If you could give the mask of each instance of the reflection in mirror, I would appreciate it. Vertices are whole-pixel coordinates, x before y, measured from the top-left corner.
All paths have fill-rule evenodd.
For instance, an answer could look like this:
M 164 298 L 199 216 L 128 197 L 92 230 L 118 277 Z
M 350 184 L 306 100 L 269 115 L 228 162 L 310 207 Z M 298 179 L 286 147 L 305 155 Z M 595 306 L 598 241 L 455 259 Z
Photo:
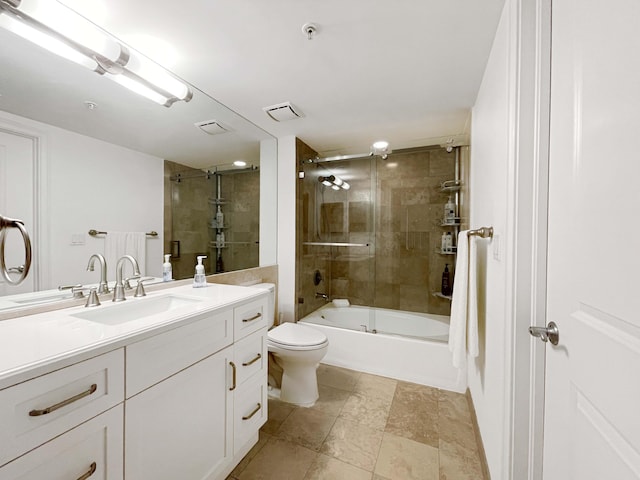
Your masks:
M 225 242 L 248 242 L 243 250 L 224 249 L 222 256 L 225 271 L 258 264 L 257 253 L 259 247 L 261 265 L 275 263 L 275 233 L 266 235 L 260 224 L 270 212 L 274 218 L 268 222 L 275 224 L 275 202 L 265 207 L 265 199 L 275 200 L 275 182 L 264 183 L 260 176 L 265 167 L 271 176 L 275 170 L 276 139 L 192 86 L 193 98 L 188 102 L 176 102 L 169 108 L 154 103 L 87 69 L 55 55 L 0 27 L 0 192 L 0 215 L 23 219 L 33 241 L 34 265 L 26 280 L 17 288 L 0 281 L 0 311 L 72 297 L 71 290 L 57 291 L 58 286 L 98 284 L 100 277 L 99 268 L 87 272 L 87 263 L 92 254 L 106 256 L 107 276 L 112 283 L 115 277 L 115 261 L 123 252 L 121 248 L 127 234 L 132 238 L 143 275 L 162 277 L 163 256 L 179 240 L 183 253 L 208 255 L 207 274 L 215 272 L 217 256 L 216 237 L 211 226 L 214 213 L 209 200 L 217 198 L 217 178 L 221 179 L 221 196 L 228 197 L 224 212 L 238 229 L 225 234 Z M 207 171 L 221 171 L 237 159 L 254 168 L 245 173 L 212 175 L 207 193 L 190 192 L 195 180 L 185 180 L 176 190 L 182 199 L 191 196 L 203 210 L 200 218 L 184 212 L 178 216 L 171 202 L 175 195 L 168 186 L 178 184 L 166 177 L 191 170 L 205 176 Z M 25 261 L 20 236 L 11 232 L 7 237 L 7 262 L 10 266 Z M 195 260 L 182 256 L 175 269 L 191 277 Z M 194 230 L 202 231 L 202 243 L 189 252 L 187 247 Z M 222 134 L 210 135 L 211 121 L 227 130 Z M 167 204 L 171 210 L 171 222 L 165 223 Z M 107 234 L 88 235 L 92 228 Z M 258 228 L 264 232 L 259 239 L 255 233 Z M 255 195 L 261 196 L 259 210 Z M 31 292 L 47 290 L 37 296 Z M 144 235 L 156 231 L 158 236 Z

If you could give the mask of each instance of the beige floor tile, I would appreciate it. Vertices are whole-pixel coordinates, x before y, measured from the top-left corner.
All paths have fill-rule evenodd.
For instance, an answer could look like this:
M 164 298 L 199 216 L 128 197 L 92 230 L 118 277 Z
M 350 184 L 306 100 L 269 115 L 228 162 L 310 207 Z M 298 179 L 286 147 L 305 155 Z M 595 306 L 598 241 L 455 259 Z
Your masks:
M 321 452 L 368 471 L 373 471 L 382 439 L 383 432 L 371 428 L 339 417 L 335 423 L 324 443 L 321 448 Z
M 365 396 L 381 398 L 392 401 L 394 396 L 397 383 L 397 380 L 379 376 L 362 373 L 354 387 L 354 392 Z
M 299 445 L 280 439 L 274 437 L 268 440 L 266 444 L 250 462 L 244 470 L 238 477 L 239 480 L 303 480 L 306 473 L 314 461 L 317 455 L 315 452 Z
M 349 391 L 353 391 L 356 383 L 361 375 L 361 373 L 351 370 L 333 366 L 322 364 L 320 364 L 317 372 L 318 384 Z
M 285 403 L 275 399 L 270 398 L 268 401 L 268 420 L 263 426 L 261 430 L 266 433 L 271 434 L 276 434 L 283 423 L 297 407 L 293 405 Z
M 481 463 L 477 449 L 473 450 L 466 449 L 456 444 L 452 444 L 441 440 L 439 452 L 440 472 L 440 480 L 480 480 L 484 479 Z
M 385 430 L 386 432 L 407 438 L 438 448 L 439 444 L 438 423 L 438 405 L 439 393 L 437 389 L 405 382 L 398 382 Z
M 375 468 L 375 473 L 383 476 L 390 480 L 439 480 L 439 468 L 438 449 L 412 440 L 387 433 L 385 433 L 381 444 L 380 451 Z
M 239 463 L 231 473 L 231 478 L 238 478 L 238 477 L 251 461 L 266 444 L 271 437 L 271 435 L 261 431 L 259 434 L 259 439 L 258 441 Z
M 391 401 L 385 398 L 373 397 L 370 396 L 366 397 L 362 395 L 353 393 L 347 400 L 340 414 L 340 417 L 364 425 L 368 426 L 377 430 L 384 430 L 392 403 Z
M 372 473 L 336 459 L 325 455 L 320 454 L 313 463 L 306 475 L 305 480 L 371 480 Z
M 477 450 L 477 442 L 466 397 L 461 394 L 457 394 L 450 392 L 441 392 L 438 404 L 438 417 L 439 435 L 440 439 L 451 444 L 455 444 L 467 450 Z
M 336 416 L 340 413 L 345 403 L 351 394 L 349 391 L 324 385 L 319 385 L 319 398 L 315 405 L 310 409 L 312 410 Z
M 278 437 L 285 439 L 316 451 L 318 451 L 332 427 L 336 419 L 336 415 L 330 415 L 305 408 L 298 408 L 283 422 L 277 434 Z

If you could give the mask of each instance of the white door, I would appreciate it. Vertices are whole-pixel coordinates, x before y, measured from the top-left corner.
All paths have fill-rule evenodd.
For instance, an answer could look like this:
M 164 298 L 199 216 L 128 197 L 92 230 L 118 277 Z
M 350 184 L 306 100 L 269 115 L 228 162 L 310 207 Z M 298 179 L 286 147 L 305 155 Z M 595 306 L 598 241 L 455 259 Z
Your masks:
M 11 218 L 23 220 L 26 228 L 32 238 L 32 246 L 33 248 L 34 218 L 35 201 L 34 196 L 35 163 L 33 139 L 19 135 L 0 130 L 0 215 Z M 11 229 L 7 237 L 5 253 L 7 267 L 17 267 L 24 264 L 24 248 L 22 238 L 17 229 Z M 17 286 L 8 284 L 0 275 L 0 295 L 8 295 L 34 291 L 35 283 L 35 269 L 32 264 L 32 269 L 23 283 Z M 17 275 L 12 275 L 12 278 L 17 279 Z
M 559 345 L 547 344 L 543 474 L 545 480 L 640 479 L 640 145 L 640 2 L 636 0 L 552 0 L 552 74 L 547 318 L 559 326 Z

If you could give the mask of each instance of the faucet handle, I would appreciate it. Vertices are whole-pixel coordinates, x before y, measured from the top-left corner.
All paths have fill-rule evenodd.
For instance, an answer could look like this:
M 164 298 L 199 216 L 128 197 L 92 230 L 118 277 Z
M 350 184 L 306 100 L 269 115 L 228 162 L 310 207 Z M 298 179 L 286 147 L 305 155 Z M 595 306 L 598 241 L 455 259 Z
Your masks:
M 123 284 L 125 289 L 129 290 L 133 288 L 130 283 L 130 280 L 136 280 L 141 278 L 141 275 L 139 274 L 134 274 L 133 276 L 125 279 Z
M 146 296 L 146 293 L 144 289 L 143 282 L 154 279 L 156 277 L 143 277 L 138 279 L 138 281 L 135 294 L 134 293 L 134 297 L 141 297 Z
M 74 284 L 76 285 L 64 285 L 58 286 L 58 290 L 60 291 L 67 290 L 71 290 L 72 294 L 73 294 L 73 298 L 84 298 L 83 291 L 83 285 L 79 284 Z

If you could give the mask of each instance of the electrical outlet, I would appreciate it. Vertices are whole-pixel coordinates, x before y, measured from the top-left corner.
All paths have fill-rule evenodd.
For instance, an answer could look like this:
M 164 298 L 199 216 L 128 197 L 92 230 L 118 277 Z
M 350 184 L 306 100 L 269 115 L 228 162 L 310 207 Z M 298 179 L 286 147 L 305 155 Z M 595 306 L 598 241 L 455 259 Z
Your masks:
M 79 234 L 72 234 L 71 239 L 71 245 L 85 245 L 85 234 L 81 233 L 77 233 Z

